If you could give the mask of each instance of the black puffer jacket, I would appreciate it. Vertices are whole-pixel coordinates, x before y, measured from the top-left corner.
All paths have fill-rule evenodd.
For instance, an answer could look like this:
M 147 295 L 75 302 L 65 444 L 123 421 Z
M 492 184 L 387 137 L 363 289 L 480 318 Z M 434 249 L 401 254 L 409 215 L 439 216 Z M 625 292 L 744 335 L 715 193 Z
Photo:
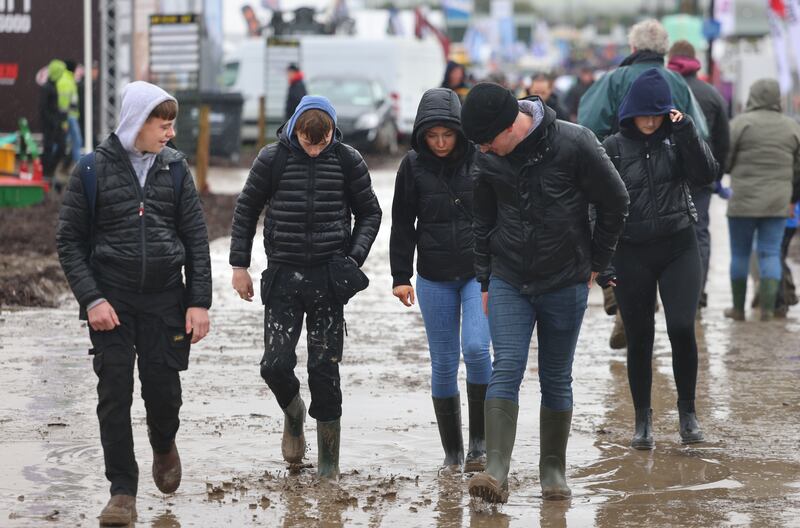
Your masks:
M 419 105 L 411 140 L 412 149 L 402 161 L 397 174 L 392 210 L 392 225 L 390 241 L 390 257 L 393 286 L 408 284 L 413 273 L 414 248 L 418 250 L 417 271 L 424 278 L 436 281 L 458 280 L 474 276 L 473 258 L 474 244 L 471 215 L 473 195 L 473 186 L 469 171 L 476 154 L 476 148 L 469 143 L 461 128 L 460 117 L 461 106 L 457 93 L 445 88 L 438 88 L 427 91 Z M 457 138 L 455 150 L 446 158 L 439 158 L 429 149 L 424 137 L 426 131 L 436 126 L 444 126 L 455 131 Z M 453 195 L 461 202 L 456 204 Z
M 313 265 L 327 263 L 335 254 L 344 254 L 356 260 L 359 266 L 363 264 L 377 235 L 381 220 L 381 210 L 372 186 L 367 165 L 357 150 L 340 143 L 341 134 L 337 129 L 332 142 L 317 158 L 310 158 L 295 141 L 290 139 L 282 128 L 279 132 L 279 142 L 262 148 L 251 169 L 243 190 L 238 198 L 233 221 L 229 263 L 235 267 L 249 267 L 253 241 L 260 215 L 268 203 L 264 229 L 264 245 L 269 261 L 300 265 Z M 271 170 L 277 148 L 287 148 L 289 152 L 283 173 L 276 176 L 277 188 L 273 189 Z M 353 167 L 348 176 L 344 174 L 342 166 Z M 356 219 L 351 233 L 351 211 Z
M 56 235 L 59 258 L 74 295 L 83 307 L 104 296 L 105 289 L 152 293 L 183 286 L 182 267 L 186 267 L 187 289 L 185 298 L 188 307 L 210 308 L 212 295 L 208 235 L 199 198 L 192 177 L 181 153 L 167 147 L 158 154 L 142 189 L 127 154 L 115 134 L 113 134 L 96 149 L 95 166 L 97 193 L 93 232 L 90 226 L 90 212 L 77 166 L 71 177 L 61 206 Z M 185 170 L 177 211 L 175 191 L 168 163 L 183 161 Z
M 630 196 L 629 216 L 620 240 L 627 242 L 638 243 L 673 234 L 694 224 L 697 220 L 697 214 L 688 185 L 702 186 L 713 182 L 718 170 L 718 166 L 708 146 L 699 136 L 690 116 L 685 115 L 683 120 L 673 124 L 666 117 L 663 126 L 649 137 L 640 133 L 630 121 L 622 123 L 622 130 L 606 139 L 603 144 L 624 182 Z
M 627 212 L 628 196 L 622 181 L 594 135 L 586 128 L 558 120 L 553 110 L 545 106 L 543 122 L 512 153 L 504 157 L 491 154 L 479 154 L 473 172 L 477 178 L 474 196 L 476 275 L 486 290 L 490 275 L 495 275 L 515 286 L 525 295 L 537 295 L 589 280 L 591 272 L 604 270 L 610 261 Z M 595 205 L 597 218 L 594 232 L 590 229 L 589 204 Z M 542 102 L 537 96 L 526 100 Z

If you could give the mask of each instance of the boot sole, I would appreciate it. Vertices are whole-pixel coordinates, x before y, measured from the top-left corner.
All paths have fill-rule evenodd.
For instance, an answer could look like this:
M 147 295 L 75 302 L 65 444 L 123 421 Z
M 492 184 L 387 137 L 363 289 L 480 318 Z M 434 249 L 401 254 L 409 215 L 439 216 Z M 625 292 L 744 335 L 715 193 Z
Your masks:
M 494 478 L 488 475 L 480 474 L 473 477 L 470 481 L 469 486 L 469 494 L 474 497 L 480 498 L 490 503 L 506 503 L 508 499 L 508 491 L 499 486 Z
M 466 473 L 472 473 L 481 472 L 485 470 L 485 463 L 478 461 L 465 461 L 463 472 Z
M 631 441 L 631 448 L 638 450 L 652 450 L 656 447 L 654 441 L 646 442 L 648 441 Z
M 571 491 L 563 492 L 565 491 L 556 491 L 544 492 L 543 490 L 542 496 L 543 500 L 550 500 L 554 501 L 561 500 L 568 500 L 572 498 Z
M 121 514 L 106 514 L 105 516 L 101 514 L 98 518 L 99 522 L 99 526 L 128 526 L 137 521 L 137 515 L 135 510 L 130 516 L 125 516 Z
M 682 439 L 681 442 L 682 445 L 696 444 L 705 442 L 704 436 L 699 438 L 691 439 Z

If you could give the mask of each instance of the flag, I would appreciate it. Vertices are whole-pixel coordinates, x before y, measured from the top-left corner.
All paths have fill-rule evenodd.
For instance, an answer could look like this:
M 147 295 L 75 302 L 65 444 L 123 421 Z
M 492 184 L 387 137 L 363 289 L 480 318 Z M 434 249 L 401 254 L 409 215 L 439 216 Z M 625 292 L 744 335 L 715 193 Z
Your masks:
M 473 0 L 442 0 L 442 6 L 446 19 L 451 20 L 464 20 L 469 19 L 473 11 Z
M 795 67 L 799 78 L 800 76 L 800 0 L 785 0 L 786 15 L 785 20 L 786 27 L 793 52 L 795 61 Z
M 781 94 L 785 95 L 791 91 L 792 83 L 787 47 L 788 42 L 786 33 L 781 19 L 776 11 L 770 6 L 768 12 L 768 16 L 773 46 L 777 64 L 778 79 L 780 87 Z

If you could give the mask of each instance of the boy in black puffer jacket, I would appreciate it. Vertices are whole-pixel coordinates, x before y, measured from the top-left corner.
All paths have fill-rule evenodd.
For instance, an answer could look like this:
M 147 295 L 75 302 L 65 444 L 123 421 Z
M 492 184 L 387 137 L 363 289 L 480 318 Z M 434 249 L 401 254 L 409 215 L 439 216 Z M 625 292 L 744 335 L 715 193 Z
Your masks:
M 190 342 L 195 344 L 208 333 L 211 298 L 211 273 L 207 231 L 197 191 L 182 154 L 164 145 L 175 135 L 173 125 L 179 108 L 175 99 L 157 86 L 139 81 L 127 85 L 123 95 L 119 127 L 92 154 L 81 159 L 72 174 L 61 208 L 56 235 L 59 256 L 64 272 L 89 324 L 98 384 L 98 415 L 107 476 L 112 497 L 100 515 L 100 525 L 125 525 L 135 518 L 135 499 L 138 483 L 138 467 L 134 456 L 130 414 L 133 386 L 133 368 L 137 357 L 143 397 L 147 413 L 148 434 L 154 456 L 152 472 L 156 485 L 163 493 L 174 493 L 181 481 L 181 464 L 175 443 L 182 401 L 179 371 L 188 368 Z
M 299 382 L 293 371 L 297 361 L 295 351 L 305 315 L 307 324 L 309 386 L 312 400 L 308 412 L 318 423 L 318 475 L 334 478 L 339 474 L 338 462 L 342 395 L 338 367 L 343 351 L 343 306 L 356 289 L 365 287 L 366 278 L 360 270 L 377 235 L 381 219 L 381 210 L 372 188 L 368 169 L 359 152 L 342 143 L 340 131 L 335 127 L 336 114 L 328 99 L 316 96 L 304 96 L 292 117 L 278 132 L 279 141 L 262 149 L 253 165 L 243 190 L 238 199 L 233 221 L 230 258 L 233 274 L 232 285 L 242 299 L 251 301 L 254 294 L 252 281 L 248 272 L 253 241 L 259 218 L 266 205 L 264 243 L 269 266 L 262 274 L 261 295 L 265 308 L 265 351 L 261 361 L 261 373 L 286 415 L 281 453 L 289 464 L 300 463 L 306 451 L 303 429 L 305 406 L 299 394 Z M 351 229 L 352 214 L 356 225 Z

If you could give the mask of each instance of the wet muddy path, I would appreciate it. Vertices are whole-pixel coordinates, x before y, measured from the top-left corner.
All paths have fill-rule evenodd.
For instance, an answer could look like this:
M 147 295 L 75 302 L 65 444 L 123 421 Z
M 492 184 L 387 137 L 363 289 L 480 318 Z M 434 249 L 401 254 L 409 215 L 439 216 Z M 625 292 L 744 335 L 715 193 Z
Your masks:
M 633 419 L 623 353 L 606 347 L 613 320 L 603 313 L 601 294 L 593 290 L 578 347 L 574 369 L 575 415 L 568 453 L 568 477 L 575 496 L 569 502 L 544 504 L 538 495 L 538 383 L 535 363 L 531 361 L 522 389 L 520 419 L 512 464 L 510 503 L 496 510 L 470 502 L 465 477 L 437 475 L 442 456 L 429 393 L 429 360 L 419 309 L 407 309 L 389 294 L 388 245 L 393 171 L 374 171 L 375 186 L 384 209 L 384 225 L 365 268 L 372 285 L 345 308 L 348 332 L 341 371 L 344 396 L 340 482 L 316 483 L 313 467 L 291 476 L 280 457 L 281 412 L 259 374 L 263 334 L 263 306 L 239 301 L 230 287 L 226 238 L 212 242 L 215 288 L 211 336 L 193 349 L 190 368 L 183 376 L 184 403 L 178 440 L 184 467 L 183 483 L 177 495 L 163 497 L 152 484 L 143 403 L 136 397 L 133 409 L 134 434 L 140 473 L 137 525 L 159 527 L 198 526 L 435 526 L 440 528 L 527 526 L 800 526 L 800 308 L 783 321 L 732 323 L 721 315 L 730 298 L 727 283 L 728 255 L 723 203 L 714 198 L 712 218 L 714 242 L 708 307 L 698 325 L 700 356 L 697 412 L 709 441 L 690 448 L 679 445 L 669 345 L 661 312 L 657 317 L 653 398 L 656 448 L 652 453 L 628 449 Z M 21 309 L 0 313 L 0 526 L 93 526 L 107 496 L 96 418 L 95 376 L 90 365 L 88 333 L 76 319 L 77 306 L 69 300 L 59 309 Z M 298 350 L 298 376 L 307 402 L 304 336 Z M 316 462 L 315 423 L 307 421 L 308 463 Z M 259 233 L 252 273 L 256 279 L 265 262 Z

